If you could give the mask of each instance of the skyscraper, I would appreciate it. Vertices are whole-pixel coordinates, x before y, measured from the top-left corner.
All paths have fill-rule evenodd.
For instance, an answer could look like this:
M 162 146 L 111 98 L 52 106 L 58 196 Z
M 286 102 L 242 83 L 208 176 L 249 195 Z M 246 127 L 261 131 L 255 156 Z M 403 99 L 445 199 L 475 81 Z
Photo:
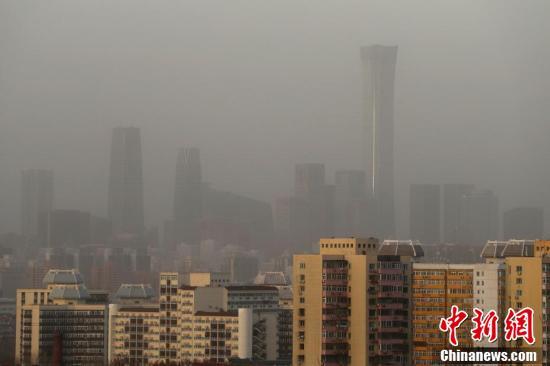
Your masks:
M 50 212 L 53 208 L 54 185 L 53 180 L 53 171 L 49 170 L 35 169 L 22 170 L 21 193 L 21 233 L 32 241 L 36 240 L 38 234 L 39 224 L 39 216 Z
M 460 204 L 462 196 L 472 193 L 474 189 L 474 185 L 468 184 L 445 184 L 443 187 L 443 240 L 447 243 L 458 243 L 458 237 L 460 221 Z
M 317 241 L 319 237 L 333 236 L 333 217 L 332 219 L 334 196 L 334 187 L 325 184 L 325 168 L 323 164 L 315 163 L 306 163 L 295 165 L 295 198 L 303 203 L 307 211 L 306 217 L 303 218 L 303 224 L 306 228 L 306 237 L 307 243 L 302 243 L 308 246 L 308 247 Z
M 175 239 L 177 243 L 195 244 L 199 244 L 200 240 L 200 222 L 202 218 L 202 176 L 200 158 L 200 150 L 197 148 L 183 148 L 178 152 L 176 171 L 174 201 L 174 221 Z
M 411 184 L 410 189 L 410 238 L 428 244 L 436 244 L 440 242 L 440 186 L 432 184 Z
M 110 177 L 109 186 L 108 209 L 109 217 L 112 222 L 114 234 L 141 234 L 144 230 L 143 182 L 141 140 L 139 128 L 133 127 L 118 127 L 113 129 L 110 163 Z
M 374 45 L 361 48 L 361 56 L 363 65 L 364 93 L 364 163 L 367 174 L 367 183 L 368 193 L 372 201 L 371 206 L 374 211 L 377 220 L 375 234 L 384 237 L 392 236 L 395 232 L 394 211 L 394 122 L 393 118 L 394 102 L 394 86 L 397 46 L 388 46 Z

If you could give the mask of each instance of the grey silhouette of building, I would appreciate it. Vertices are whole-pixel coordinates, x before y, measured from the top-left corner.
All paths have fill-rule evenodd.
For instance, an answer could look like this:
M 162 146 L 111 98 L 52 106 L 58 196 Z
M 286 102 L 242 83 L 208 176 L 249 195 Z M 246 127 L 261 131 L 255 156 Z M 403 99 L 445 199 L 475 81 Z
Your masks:
M 33 244 L 37 245 L 37 237 L 39 233 L 39 224 L 40 216 L 48 213 L 53 209 L 54 201 L 54 178 L 53 171 L 40 169 L 29 169 L 22 171 L 21 190 L 21 233 Z
M 133 127 L 118 127 L 113 129 L 110 162 L 109 195 L 108 198 L 108 212 L 113 228 L 114 235 L 127 234 L 141 235 L 144 230 L 143 180 L 141 140 L 139 128 Z
M 410 213 L 409 217 L 410 229 L 410 238 L 428 244 L 435 244 L 440 242 L 440 220 L 441 212 L 440 208 L 441 202 L 440 198 L 441 194 L 440 186 L 436 184 L 412 184 L 410 187 L 410 202 L 409 209 Z
M 317 242 L 320 237 L 332 236 L 334 229 L 334 199 L 335 187 L 331 185 L 327 185 L 325 181 L 325 168 L 323 164 L 317 163 L 305 163 L 295 165 L 295 198 L 298 208 L 301 204 L 305 211 L 305 215 L 301 221 L 301 225 L 304 225 L 304 242 L 301 244 L 308 247 L 312 244 Z
M 349 236 L 362 237 L 368 235 L 367 229 L 369 224 L 368 219 L 368 212 L 365 171 L 359 170 L 344 170 L 335 172 L 335 190 L 334 197 L 335 219 L 335 236 Z
M 503 213 L 503 240 L 516 239 L 543 239 L 544 223 L 544 212 L 542 208 L 534 207 L 517 207 Z
M 497 240 L 499 232 L 499 204 L 497 196 L 490 190 L 478 191 L 461 196 L 460 213 L 460 219 L 458 243 L 464 245 L 481 246 L 490 240 Z
M 392 237 L 395 233 L 394 196 L 394 90 L 395 70 L 397 55 L 397 46 L 390 46 L 375 45 L 361 48 L 361 56 L 363 68 L 364 112 L 364 168 L 367 175 L 367 190 L 372 201 L 369 206 L 373 211 L 376 221 L 374 230 L 372 234 L 383 238 Z
M 178 153 L 176 171 L 174 199 L 174 240 L 178 243 L 184 243 L 194 245 L 198 245 L 200 241 L 200 226 L 202 218 L 203 203 L 202 196 L 202 175 L 200 157 L 200 152 L 198 148 L 181 148 Z
M 458 239 L 460 227 L 460 214 L 461 200 L 464 195 L 468 195 L 474 191 L 474 185 L 468 184 L 443 184 L 443 241 L 447 243 L 458 243 Z
M 65 210 L 57 209 L 40 215 L 40 241 L 42 246 L 51 248 L 55 247 L 66 248 L 72 247 L 75 248 L 90 244 L 91 238 L 91 223 L 92 219 L 90 213 L 76 210 Z

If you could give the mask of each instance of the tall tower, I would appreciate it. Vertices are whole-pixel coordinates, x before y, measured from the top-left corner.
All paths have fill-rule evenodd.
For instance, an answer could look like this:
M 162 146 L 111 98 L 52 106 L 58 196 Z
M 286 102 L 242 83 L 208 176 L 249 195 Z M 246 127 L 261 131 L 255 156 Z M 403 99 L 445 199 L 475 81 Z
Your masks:
M 367 174 L 367 186 L 376 221 L 374 234 L 384 237 L 393 236 L 395 232 L 394 203 L 394 121 L 393 117 L 394 103 L 394 86 L 397 46 L 388 46 L 374 45 L 361 48 L 361 57 L 363 66 L 364 94 L 364 163 Z
M 179 150 L 177 159 L 174 198 L 174 222 L 175 238 L 178 243 L 184 242 L 188 244 L 199 244 L 200 238 L 200 222 L 202 218 L 202 176 L 200 158 L 200 150 L 197 148 L 183 148 Z
M 112 222 L 114 234 L 141 234 L 144 230 L 143 182 L 141 140 L 139 128 L 133 127 L 118 127 L 113 129 L 110 162 L 110 172 L 108 206 L 109 217 Z
M 22 171 L 21 190 L 21 233 L 30 240 L 36 240 L 38 233 L 40 216 L 48 214 L 53 208 L 54 184 L 53 171 L 40 169 L 30 169 Z

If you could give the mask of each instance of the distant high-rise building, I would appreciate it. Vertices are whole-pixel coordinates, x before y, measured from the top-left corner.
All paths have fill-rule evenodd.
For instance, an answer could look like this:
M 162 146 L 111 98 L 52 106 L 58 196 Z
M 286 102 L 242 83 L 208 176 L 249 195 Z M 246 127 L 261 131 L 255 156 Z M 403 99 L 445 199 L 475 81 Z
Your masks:
M 335 207 L 335 235 L 340 236 L 352 236 L 359 237 L 369 235 L 366 231 L 369 226 L 367 212 L 367 198 L 366 189 L 365 172 L 360 170 L 336 171 L 335 178 L 334 207 Z
M 142 234 L 144 230 L 143 182 L 141 140 L 139 128 L 133 127 L 118 127 L 113 130 L 110 163 L 110 173 L 108 206 L 109 216 L 112 222 L 114 234 Z
M 375 212 L 377 220 L 375 234 L 384 237 L 395 235 L 394 200 L 394 87 L 397 46 L 374 45 L 360 49 L 363 66 L 364 92 L 364 144 L 365 170 L 367 174 L 367 184 L 368 192 L 373 202 L 371 207 Z
M 445 184 L 443 187 L 443 240 L 447 243 L 457 243 L 458 239 L 460 220 L 460 204 L 462 196 L 472 193 L 474 190 L 474 185 L 468 184 Z
M 90 213 L 76 210 L 62 210 L 58 209 L 40 215 L 40 241 L 43 246 L 52 248 L 53 247 L 67 248 L 70 247 L 79 247 L 90 244 L 91 236 L 91 217 Z
M 305 225 L 305 233 L 306 243 L 301 244 L 308 246 L 317 241 L 319 237 L 333 236 L 333 221 L 334 187 L 325 184 L 325 168 L 323 164 L 315 163 L 307 163 L 305 164 L 297 164 L 295 167 L 295 198 L 303 203 L 307 212 L 303 220 L 303 225 Z
M 435 244 L 440 242 L 440 186 L 432 184 L 412 184 L 410 188 L 410 235 L 411 239 L 418 240 L 426 244 Z
M 178 154 L 176 170 L 174 201 L 174 220 L 175 240 L 179 243 L 184 243 L 192 245 L 198 245 L 200 241 L 200 225 L 202 217 L 202 178 L 200 158 L 200 152 L 198 148 L 181 148 Z
M 308 208 L 305 201 L 294 197 L 282 197 L 275 200 L 273 207 L 274 223 L 274 228 L 278 236 L 278 241 L 282 241 L 289 248 L 297 248 L 309 242 L 309 229 L 307 222 Z
M 297 164 L 295 167 L 295 196 L 301 198 L 306 199 L 320 195 L 325 184 L 325 168 L 323 164 L 317 163 L 307 163 L 303 164 Z
M 36 169 L 22 170 L 21 193 L 21 233 L 34 243 L 37 237 L 39 228 L 39 218 L 41 214 L 46 214 L 53 209 L 54 191 L 54 184 L 53 171 L 49 170 Z
M 544 212 L 542 208 L 532 207 L 518 207 L 504 212 L 503 217 L 503 231 L 504 239 L 539 239 L 543 237 L 544 225 Z
M 459 244 L 470 245 L 483 245 L 489 240 L 493 240 L 498 239 L 499 227 L 499 210 L 498 199 L 494 193 L 489 190 L 469 193 L 461 197 L 459 233 Z
M 223 245 L 239 243 L 237 244 L 253 248 L 261 248 L 270 249 L 269 242 L 270 244 L 273 236 L 273 213 L 271 207 L 268 203 L 240 195 L 207 187 L 203 187 L 203 215 L 202 213 L 203 221 L 201 225 L 201 237 L 205 240 L 211 239 Z

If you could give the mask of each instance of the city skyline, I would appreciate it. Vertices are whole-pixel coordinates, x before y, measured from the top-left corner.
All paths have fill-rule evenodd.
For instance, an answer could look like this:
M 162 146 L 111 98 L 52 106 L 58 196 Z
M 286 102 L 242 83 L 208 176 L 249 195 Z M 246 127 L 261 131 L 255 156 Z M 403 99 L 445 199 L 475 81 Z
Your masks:
M 408 190 L 411 183 L 470 183 L 482 188 L 493 189 L 501 198 L 502 209 L 541 205 L 550 210 L 550 201 L 546 138 L 548 129 L 546 103 L 548 73 L 542 61 L 548 58 L 545 15 L 549 4 L 536 0 L 529 5 L 508 1 L 429 3 L 430 11 L 401 0 L 395 8 L 377 0 L 368 4 L 342 4 L 338 16 L 300 1 L 273 4 L 269 11 L 243 4 L 223 5 L 224 12 L 214 12 L 211 18 L 194 17 L 182 4 L 160 7 L 154 12 L 144 5 L 129 3 L 139 21 L 131 22 L 123 17 L 122 5 L 113 4 L 113 18 L 105 19 L 98 5 L 78 1 L 63 5 L 55 0 L 48 9 L 31 9 L 24 3 L 9 0 L 0 3 L 2 23 L 15 32 L 2 32 L 0 42 L 5 50 L 0 61 L 3 81 L 0 87 L 1 133 L 0 156 L 0 232 L 19 230 L 18 171 L 28 168 L 44 168 L 56 171 L 59 208 L 86 210 L 101 216 L 107 211 L 106 190 L 110 129 L 118 125 L 134 125 L 142 129 L 146 219 L 147 226 L 162 224 L 172 210 L 173 198 L 160 192 L 172 192 L 177 148 L 193 145 L 202 149 L 204 179 L 215 183 L 218 188 L 270 202 L 292 187 L 292 165 L 302 162 L 324 162 L 330 178 L 337 169 L 362 169 L 361 138 L 363 109 L 360 46 L 372 44 L 399 45 L 395 102 L 395 178 L 396 220 L 399 237 L 408 235 Z M 255 16 L 246 19 L 246 32 L 238 25 L 248 11 Z M 55 19 L 62 12 L 68 13 L 67 23 L 57 23 Z M 29 14 L 44 18 L 47 22 L 27 22 Z M 283 32 L 278 26 L 288 21 L 296 27 Z M 282 48 L 265 47 L 265 40 L 272 40 Z M 317 34 L 327 42 L 312 41 L 308 34 Z M 338 150 L 327 149 L 320 141 L 330 141 Z M 137 37 L 146 23 L 149 37 Z M 337 20 L 339 25 L 328 29 L 322 25 Z M 291 13 L 282 10 L 286 4 L 298 10 Z M 23 50 L 46 54 L 37 58 Z M 167 28 L 148 28 L 157 22 Z M 475 20 L 467 9 L 476 9 Z M 303 14 L 312 15 L 304 24 Z
M 546 0 L 393 0 L 346 1 L 334 3 L 303 0 L 251 1 L 134 1 L 49 0 L 46 4 L 21 0 L 0 0 L 0 366 L 174 366 L 178 365 L 275 366 L 411 366 L 474 363 L 550 365 L 550 87 L 550 2 Z

